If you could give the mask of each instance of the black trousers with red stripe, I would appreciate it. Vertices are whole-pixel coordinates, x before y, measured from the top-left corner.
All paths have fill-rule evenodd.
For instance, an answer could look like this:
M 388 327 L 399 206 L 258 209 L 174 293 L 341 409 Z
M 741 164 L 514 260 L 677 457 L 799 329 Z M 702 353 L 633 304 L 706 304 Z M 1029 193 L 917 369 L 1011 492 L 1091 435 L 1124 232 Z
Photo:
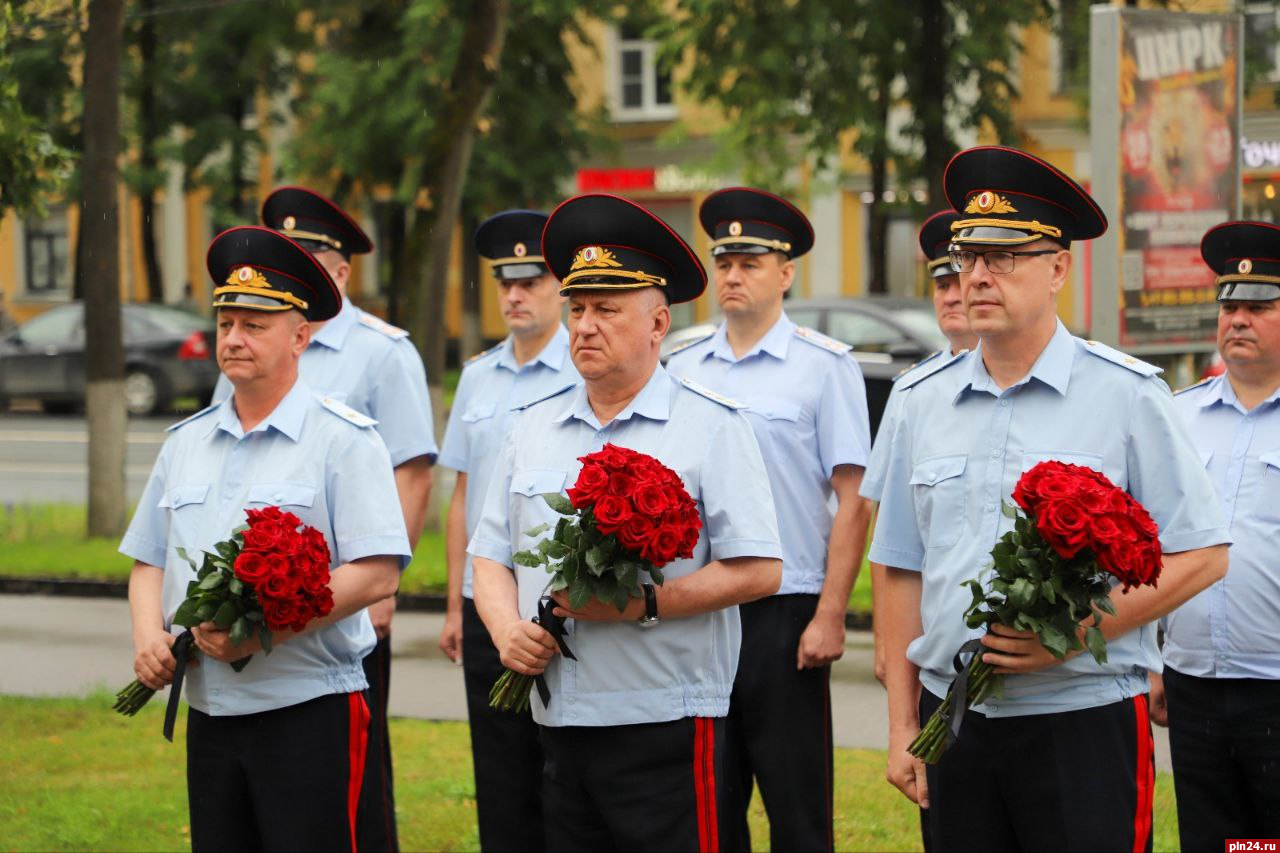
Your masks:
M 754 779 L 770 821 L 770 849 L 798 853 L 833 849 L 833 749 L 829 684 L 831 667 L 798 670 L 796 666 L 799 639 L 817 611 L 818 595 L 776 595 L 740 606 L 742 639 L 739 665 L 726 726 L 729 747 L 726 753 L 727 800 L 725 850 L 750 851 L 751 843 L 747 817 Z
M 480 846 L 485 853 L 505 853 L 512 851 L 539 853 L 543 850 L 542 798 L 543 756 L 538 727 L 528 711 L 520 714 L 489 707 L 489 692 L 505 669 L 472 600 L 463 598 L 463 663 L 475 781 L 476 801 Z
M 541 727 L 541 737 L 545 754 L 543 801 L 547 849 L 567 853 L 603 853 L 607 851 L 697 851 L 701 853 L 720 850 L 720 801 L 723 796 L 721 746 L 725 735 L 723 718 L 686 718 L 670 722 L 610 727 Z
M 1280 680 L 1203 678 L 1185 675 L 1166 667 L 1164 674 L 1181 846 L 1184 851 L 1221 850 L 1225 839 L 1280 838 Z
M 927 768 L 930 807 L 927 811 L 931 850 L 940 853 L 952 851 L 1122 851 L 1151 853 L 1152 801 L 1154 785 L 1154 756 L 1146 693 L 1131 699 L 1080 711 L 990 719 L 974 712 L 965 715 L 960 736 L 936 765 Z M 920 720 L 926 720 L 942 701 L 924 689 L 920 704 Z
M 391 637 L 387 636 L 378 641 L 374 649 L 362 661 L 369 687 L 367 695 L 371 717 L 367 784 L 363 787 L 357 818 L 357 842 L 360 850 L 375 853 L 399 850 L 393 784 L 393 772 L 387 713 L 391 670 Z
M 194 709 L 189 710 L 187 736 L 189 803 L 192 851 L 355 851 L 356 808 L 365 777 L 369 714 L 364 692 L 323 696 L 300 704 L 261 713 L 232 716 L 211 716 Z

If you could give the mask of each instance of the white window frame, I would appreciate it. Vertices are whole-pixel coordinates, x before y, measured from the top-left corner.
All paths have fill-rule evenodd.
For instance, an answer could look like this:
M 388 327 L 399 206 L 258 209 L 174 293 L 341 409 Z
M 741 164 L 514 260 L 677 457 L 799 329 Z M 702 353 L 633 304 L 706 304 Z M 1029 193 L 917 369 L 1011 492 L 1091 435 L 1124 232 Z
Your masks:
M 606 67 L 607 85 L 612 116 L 617 121 L 667 121 L 677 118 L 677 110 L 674 100 L 674 87 L 671 92 L 672 102 L 668 104 L 657 104 L 658 68 L 657 64 L 658 44 L 654 40 L 640 39 L 623 39 L 617 27 L 609 27 L 608 47 Z M 637 107 L 624 106 L 622 62 L 623 51 L 639 51 L 641 55 L 641 68 L 642 104 Z
M 1249 17 L 1269 13 L 1273 15 L 1273 27 L 1280 28 L 1280 4 L 1273 2 L 1254 2 L 1245 4 L 1244 11 L 1246 17 L 1245 26 L 1246 39 L 1245 44 L 1246 50 L 1248 45 Z M 1280 82 L 1280 38 L 1271 46 L 1272 58 L 1269 72 L 1264 75 L 1262 79 L 1267 82 Z

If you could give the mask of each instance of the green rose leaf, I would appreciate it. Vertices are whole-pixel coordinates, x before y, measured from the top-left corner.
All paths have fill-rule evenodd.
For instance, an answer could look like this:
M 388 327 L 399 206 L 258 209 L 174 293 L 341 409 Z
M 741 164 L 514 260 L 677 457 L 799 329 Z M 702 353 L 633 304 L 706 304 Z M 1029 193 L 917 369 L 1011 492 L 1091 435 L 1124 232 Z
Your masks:
M 549 524 L 544 522 L 524 531 L 524 535 L 531 538 L 539 536 L 550 528 Z
M 577 610 L 584 606 L 592 596 L 592 591 L 587 583 L 578 583 L 571 586 L 569 590 L 570 605 L 571 609 Z
M 553 511 L 566 516 L 573 515 L 576 511 L 568 497 L 558 493 L 548 493 L 541 495 Z
M 173 623 L 185 627 L 192 627 L 200 622 L 197 612 L 198 608 L 197 600 L 192 598 L 187 598 L 178 607 L 173 618 Z
M 263 648 L 265 653 L 270 653 L 272 649 L 272 636 L 271 631 L 264 622 L 258 625 L 259 637 L 259 641 Z
M 1101 630 L 1095 627 L 1088 627 L 1085 633 L 1085 641 L 1086 645 L 1094 659 L 1100 664 L 1107 663 L 1107 657 L 1106 642 Z
M 238 617 L 232 623 L 229 638 L 233 645 L 238 645 L 243 642 L 248 638 L 250 630 L 249 623 L 244 617 Z
M 533 568 L 539 567 L 548 561 L 542 554 L 535 552 L 526 550 L 517 552 L 512 555 L 512 560 L 517 565 Z
M 213 620 L 219 629 L 226 629 L 231 626 L 233 622 L 239 621 L 240 614 L 239 609 L 233 601 L 229 600 L 223 602 L 214 615 Z M 233 639 L 233 643 L 239 642 Z
M 1030 607 L 1038 598 L 1038 585 L 1027 578 L 1019 578 L 1010 585 L 1008 596 L 1010 603 L 1021 611 Z
M 225 576 L 220 572 L 211 572 L 204 577 L 200 582 L 198 588 L 202 590 L 211 590 L 216 588 L 221 585 L 225 580 Z
M 602 577 L 610 565 L 608 554 L 605 548 L 600 545 L 597 545 L 586 551 L 586 558 L 587 566 L 591 573 L 597 577 Z

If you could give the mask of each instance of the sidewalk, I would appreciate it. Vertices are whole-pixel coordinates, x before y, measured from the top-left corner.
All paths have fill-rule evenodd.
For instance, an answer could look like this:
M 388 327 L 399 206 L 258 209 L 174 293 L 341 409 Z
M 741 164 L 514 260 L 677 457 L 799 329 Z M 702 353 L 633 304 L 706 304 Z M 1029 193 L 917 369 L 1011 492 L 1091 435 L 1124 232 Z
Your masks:
M 32 696 L 81 696 L 97 688 L 117 690 L 131 679 L 132 646 L 127 602 L 123 600 L 0 594 L 0 694 Z M 442 720 L 466 720 L 466 711 L 462 672 L 439 651 L 436 644 L 443 622 L 443 614 L 405 612 L 397 614 L 393 636 L 393 670 L 390 706 L 392 716 Z M 886 705 L 883 691 L 874 678 L 871 635 L 863 632 L 849 632 L 845 656 L 834 665 L 831 688 L 834 736 L 836 746 L 884 749 L 887 745 Z M 1167 732 L 1156 728 L 1157 768 L 1169 771 Z

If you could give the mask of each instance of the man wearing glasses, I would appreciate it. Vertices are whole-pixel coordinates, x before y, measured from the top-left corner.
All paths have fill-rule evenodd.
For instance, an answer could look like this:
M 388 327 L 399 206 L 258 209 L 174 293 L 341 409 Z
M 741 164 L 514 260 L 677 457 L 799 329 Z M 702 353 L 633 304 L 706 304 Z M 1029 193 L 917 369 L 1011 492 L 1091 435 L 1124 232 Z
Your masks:
M 1147 668 L 1158 668 L 1154 621 L 1224 575 L 1228 536 L 1208 479 L 1157 369 L 1096 342 L 1073 338 L 1056 316 L 1056 299 L 1071 269 L 1070 242 L 1100 236 L 1108 223 L 1093 199 L 1069 177 L 1038 158 L 1009 148 L 981 147 L 958 153 L 943 176 L 948 199 L 961 216 L 953 225 L 951 256 L 977 349 L 908 379 L 893 439 L 870 560 L 886 565 L 883 602 L 890 740 L 887 778 L 924 809 L 934 852 L 970 848 L 979 837 L 987 850 L 1151 849 L 1153 764 L 1147 706 Z M 1099 469 L 1144 504 L 1159 526 L 1165 557 L 1160 584 L 1113 596 L 1116 612 L 1100 625 L 1108 641 L 1108 663 L 1099 665 L 1087 654 L 1056 660 L 1032 634 L 1000 625 L 967 631 L 962 615 L 971 598 L 960 582 L 987 574 L 992 546 L 1013 524 L 1001 510 L 1022 472 L 1048 459 Z M 906 749 L 946 693 L 954 676 L 953 657 L 964 641 L 980 637 L 985 660 L 1006 676 L 1004 694 L 969 711 L 957 741 L 928 772 Z

